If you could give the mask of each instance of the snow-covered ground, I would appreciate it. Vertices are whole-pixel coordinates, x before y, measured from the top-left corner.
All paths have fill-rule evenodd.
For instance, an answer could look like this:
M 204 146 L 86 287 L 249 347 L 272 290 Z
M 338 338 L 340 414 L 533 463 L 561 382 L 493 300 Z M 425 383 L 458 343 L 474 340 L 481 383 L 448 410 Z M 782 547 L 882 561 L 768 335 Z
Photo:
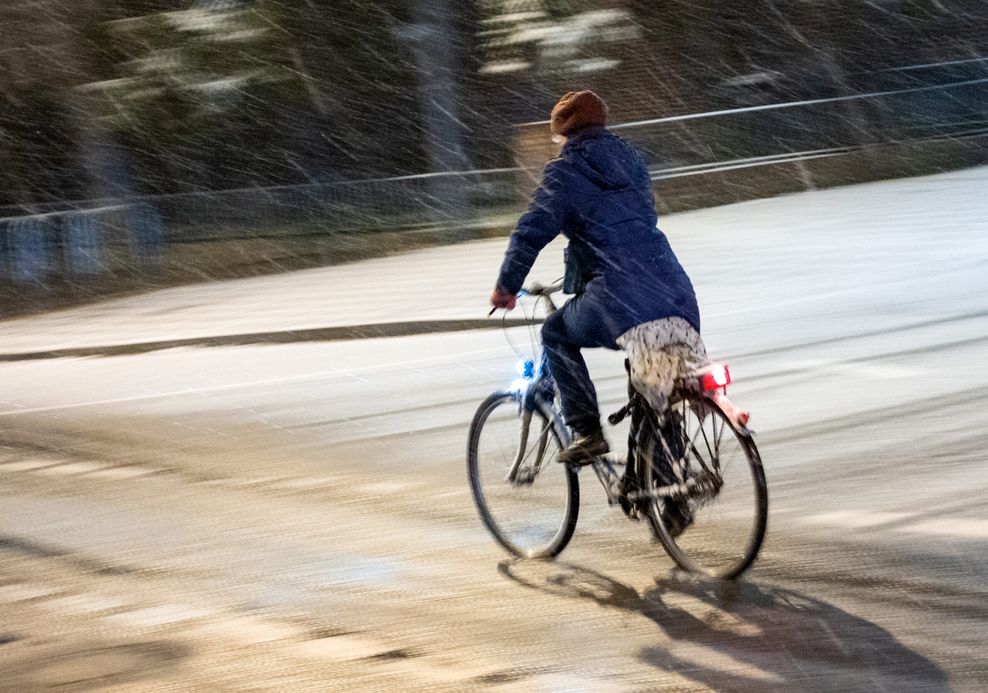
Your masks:
M 735 588 L 680 579 L 640 525 L 607 508 L 592 476 L 582 475 L 581 519 L 575 539 L 557 564 L 508 564 L 483 529 L 471 504 L 463 467 L 468 422 L 485 394 L 514 378 L 512 341 L 525 346 L 526 328 L 479 330 L 388 338 L 175 349 L 112 356 L 0 362 L 0 607 L 5 615 L 0 667 L 30 681 L 50 661 L 67 673 L 110 657 L 133 658 L 151 645 L 186 653 L 184 663 L 148 672 L 149 690 L 241 690 L 249 687 L 318 690 L 986 690 L 988 675 L 983 656 L 988 426 L 988 168 L 803 194 L 672 216 L 661 221 L 697 288 L 709 351 L 733 364 L 732 398 L 751 411 L 771 493 L 768 541 L 752 572 Z M 185 287 L 0 324 L 3 354 L 386 322 L 484 317 L 504 239 L 458 245 L 319 270 Z M 588 359 L 606 412 L 623 404 L 625 385 L 619 354 L 597 350 Z M 559 244 L 541 259 L 532 277 L 546 282 L 562 273 Z
M 771 325 L 785 326 L 779 339 L 798 340 L 816 332 L 821 307 L 841 306 L 845 319 L 827 324 L 833 337 L 859 328 L 858 320 L 866 315 L 873 330 L 895 324 L 906 308 L 913 317 L 934 317 L 977 309 L 979 295 L 988 287 L 988 198 L 988 167 L 919 178 L 866 184 L 762 200 L 668 216 L 659 221 L 696 285 L 708 339 L 731 332 L 731 349 L 744 349 Z M 506 241 L 498 239 L 425 250 L 344 265 L 256 278 L 195 284 L 38 316 L 0 322 L 0 351 L 6 354 L 312 328 L 435 319 L 482 318 Z M 542 254 L 531 277 L 547 282 L 561 275 L 562 242 L 557 242 Z

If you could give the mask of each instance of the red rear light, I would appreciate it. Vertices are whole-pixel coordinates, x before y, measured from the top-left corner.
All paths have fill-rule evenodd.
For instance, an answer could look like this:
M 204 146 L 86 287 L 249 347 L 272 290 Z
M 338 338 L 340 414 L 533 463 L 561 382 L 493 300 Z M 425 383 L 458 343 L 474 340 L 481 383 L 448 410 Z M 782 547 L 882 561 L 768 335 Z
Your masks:
M 716 390 L 725 387 L 731 383 L 730 373 L 727 365 L 716 364 L 712 364 L 702 376 L 702 386 L 705 391 Z

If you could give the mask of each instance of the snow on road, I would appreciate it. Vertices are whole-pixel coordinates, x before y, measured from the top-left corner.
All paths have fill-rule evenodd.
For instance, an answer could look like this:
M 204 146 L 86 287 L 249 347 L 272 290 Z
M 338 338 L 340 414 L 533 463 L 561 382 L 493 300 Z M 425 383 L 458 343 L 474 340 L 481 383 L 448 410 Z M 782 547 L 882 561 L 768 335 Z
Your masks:
M 983 368 L 988 340 L 988 167 L 956 173 L 816 192 L 671 216 L 661 222 L 698 288 L 709 350 L 733 364 L 732 397 L 751 411 L 769 481 L 770 517 L 766 548 L 744 583 L 723 588 L 679 578 L 640 525 L 631 527 L 584 474 L 578 533 L 560 563 L 505 563 L 472 508 L 463 468 L 467 426 L 480 399 L 515 377 L 513 344 L 526 348 L 528 328 L 338 341 L 171 349 L 117 356 L 0 362 L 0 604 L 6 616 L 0 668 L 32 681 L 45 662 L 90 668 L 115 657 L 141 669 L 184 653 L 185 665 L 150 670 L 157 689 L 276 687 L 353 690 L 570 690 L 581 682 L 592 690 L 821 690 L 984 690 L 983 629 L 988 372 Z M 405 320 L 483 318 L 504 239 L 463 244 L 318 270 L 184 287 L 0 323 L 1 354 Z M 626 387 L 619 354 L 597 349 L 588 359 L 605 410 L 622 405 Z M 559 243 L 539 261 L 533 278 L 550 281 L 562 272 Z
M 736 343 L 745 327 L 759 332 L 764 324 L 785 321 L 785 331 L 795 337 L 814 331 L 811 323 L 822 308 L 843 310 L 845 325 L 832 325 L 837 334 L 858 328 L 856 321 L 865 315 L 876 330 L 896 324 L 901 313 L 931 318 L 981 309 L 979 300 L 988 284 L 988 204 L 983 193 L 988 183 L 988 167 L 918 178 L 873 183 L 762 200 L 668 216 L 659 221 L 696 285 L 708 335 L 730 330 Z M 429 319 L 482 318 L 506 241 L 498 239 L 423 250 L 344 265 L 255 278 L 212 282 L 175 288 L 0 323 L 0 352 L 6 354 L 225 335 Z M 531 278 L 550 282 L 561 275 L 561 240 L 539 259 Z

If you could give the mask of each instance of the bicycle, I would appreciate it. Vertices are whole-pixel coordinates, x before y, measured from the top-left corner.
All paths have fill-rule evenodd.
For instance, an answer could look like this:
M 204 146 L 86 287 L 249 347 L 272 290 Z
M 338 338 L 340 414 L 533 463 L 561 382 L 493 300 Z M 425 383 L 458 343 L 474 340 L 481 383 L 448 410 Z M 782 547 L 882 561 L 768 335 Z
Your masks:
M 735 408 L 725 393 L 731 377 L 726 366 L 714 364 L 677 382 L 666 412 L 655 412 L 628 381 L 628 403 L 608 418 L 613 426 L 630 417 L 628 457 L 623 461 L 612 456 L 601 457 L 590 465 L 604 489 L 609 505 L 620 506 L 632 520 L 647 519 L 653 535 L 680 569 L 716 578 L 735 578 L 751 566 L 762 546 L 767 524 L 767 483 L 752 432 L 747 426 L 748 414 Z M 560 413 L 556 387 L 550 375 L 531 358 L 522 362 L 518 378 L 509 388 L 492 393 L 480 405 L 472 421 L 468 438 L 467 463 L 472 494 L 482 521 L 498 543 L 516 557 L 551 558 L 564 550 L 575 532 L 580 506 L 579 472 L 583 467 L 558 463 L 555 459 L 573 438 Z M 550 297 L 562 287 L 533 285 L 520 293 L 543 301 L 548 315 L 557 308 Z

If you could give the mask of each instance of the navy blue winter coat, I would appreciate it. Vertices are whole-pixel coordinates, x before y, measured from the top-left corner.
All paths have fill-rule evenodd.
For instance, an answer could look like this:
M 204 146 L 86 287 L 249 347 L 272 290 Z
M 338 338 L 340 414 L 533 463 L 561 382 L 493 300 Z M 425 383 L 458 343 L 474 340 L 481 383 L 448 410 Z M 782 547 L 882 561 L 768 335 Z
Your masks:
M 588 282 L 582 300 L 596 305 L 598 315 L 606 315 L 616 337 L 637 324 L 666 317 L 682 317 L 699 331 L 700 317 L 693 286 L 656 222 L 650 176 L 642 157 L 621 139 L 604 128 L 591 128 L 577 132 L 567 140 L 559 157 L 546 164 L 543 181 L 513 232 L 497 283 L 505 292 L 518 293 L 539 252 L 561 232 L 570 240 L 570 249 L 580 257 Z

